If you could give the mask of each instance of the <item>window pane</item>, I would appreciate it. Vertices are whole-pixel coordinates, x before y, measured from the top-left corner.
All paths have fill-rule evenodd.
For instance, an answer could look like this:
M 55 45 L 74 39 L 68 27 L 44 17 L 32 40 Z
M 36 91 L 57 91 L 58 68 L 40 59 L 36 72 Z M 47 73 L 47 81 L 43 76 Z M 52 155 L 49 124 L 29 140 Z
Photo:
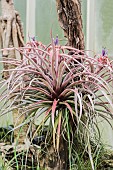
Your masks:
M 99 54 L 101 51 L 102 47 L 106 47 L 108 50 L 108 56 L 110 55 L 112 58 L 113 54 L 113 0 L 95 0 L 95 49 Z M 104 120 L 103 119 L 100 128 L 102 137 L 104 142 L 108 144 L 110 147 L 110 145 L 113 146 L 113 131 L 109 124 Z M 109 120 L 111 123 L 112 126 L 113 122 L 113 121 L 109 119 Z
M 14 0 L 15 9 L 19 12 L 22 22 L 24 31 L 24 37 L 26 34 L 26 1 L 28 0 Z
M 96 15 L 95 20 L 95 29 L 96 33 L 95 38 L 95 49 L 99 52 L 101 50 L 102 46 L 107 48 L 109 53 L 109 55 L 113 55 L 113 0 L 95 0 L 95 17 Z
M 85 43 L 86 41 L 86 28 L 87 14 L 87 0 L 82 0 L 81 3 L 82 16 L 83 22 L 83 28 Z
M 58 22 L 57 15 L 56 6 L 56 2 L 53 0 L 37 0 L 36 3 L 36 35 L 40 41 L 41 41 L 47 44 L 50 43 L 50 32 L 52 29 L 53 37 L 54 37 L 58 34 L 60 38 L 63 38 L 63 32 L 60 27 Z

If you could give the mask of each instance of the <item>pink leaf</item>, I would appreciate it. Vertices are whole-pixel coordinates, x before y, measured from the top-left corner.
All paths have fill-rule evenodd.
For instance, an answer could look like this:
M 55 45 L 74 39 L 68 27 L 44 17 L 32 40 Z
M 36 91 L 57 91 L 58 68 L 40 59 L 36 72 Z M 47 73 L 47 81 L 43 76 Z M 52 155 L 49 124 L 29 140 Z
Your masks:
M 50 114 L 51 108 L 51 107 L 46 111 L 45 116 L 48 116 L 49 112 Z
M 59 100 L 54 99 L 52 107 L 52 123 L 54 129 L 54 117 L 56 108 L 58 101 Z

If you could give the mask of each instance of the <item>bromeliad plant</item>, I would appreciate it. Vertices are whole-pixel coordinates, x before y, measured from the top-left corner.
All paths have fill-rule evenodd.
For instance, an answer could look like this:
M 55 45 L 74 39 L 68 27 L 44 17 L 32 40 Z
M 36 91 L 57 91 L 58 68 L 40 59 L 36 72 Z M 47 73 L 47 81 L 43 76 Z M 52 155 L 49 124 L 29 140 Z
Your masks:
M 113 104 L 112 102 L 113 94 L 112 90 L 113 86 L 113 78 L 112 63 L 106 55 L 102 53 L 100 56 L 96 56 L 93 58 L 89 56 L 83 51 L 73 48 L 69 46 L 62 46 L 58 45 L 58 38 L 54 41 L 52 38 L 52 42 L 49 46 L 44 45 L 40 42 L 35 41 L 34 39 L 28 43 L 25 47 L 16 49 L 15 50 L 19 51 L 23 56 L 23 60 L 17 60 L 11 59 L 4 61 L 13 65 L 17 67 L 13 69 L 3 71 L 10 71 L 10 75 L 8 79 L 4 81 L 1 81 L 1 88 L 5 88 L 7 83 L 7 90 L 1 90 L 3 91 L 0 97 L 0 101 L 6 100 L 2 105 L 6 105 L 5 111 L 2 109 L 1 115 L 2 115 L 18 107 L 21 111 L 21 114 L 25 114 L 25 123 L 34 122 L 32 121 L 40 119 L 41 114 L 43 117 L 36 131 L 39 132 L 47 123 L 48 127 L 45 142 L 49 137 L 50 141 L 52 138 L 52 143 L 56 152 L 59 152 L 59 144 L 62 139 L 66 141 L 68 145 L 68 151 L 70 166 L 71 168 L 71 163 L 77 161 L 73 159 L 73 154 L 72 150 L 76 148 L 76 136 L 83 145 L 85 150 L 89 155 L 90 160 L 92 169 L 94 169 L 93 154 L 91 151 L 91 147 L 90 143 L 93 139 L 94 144 L 96 142 L 95 131 L 99 136 L 98 122 L 97 124 L 98 117 L 101 117 L 108 121 L 110 117 L 113 118 Z M 7 107 L 7 103 L 11 98 L 11 102 Z

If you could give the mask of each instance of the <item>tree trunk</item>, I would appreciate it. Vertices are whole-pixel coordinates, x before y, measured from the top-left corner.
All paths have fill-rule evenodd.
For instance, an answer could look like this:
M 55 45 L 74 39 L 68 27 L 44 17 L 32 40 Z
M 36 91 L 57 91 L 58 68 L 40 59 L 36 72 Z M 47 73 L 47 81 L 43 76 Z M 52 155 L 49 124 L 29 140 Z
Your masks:
M 19 14 L 16 10 L 15 12 L 13 0 L 1 0 L 1 7 L 2 15 L 0 18 L 0 48 L 3 48 L 4 50 L 2 54 L 4 60 L 6 60 L 9 58 L 11 58 L 20 59 L 21 57 L 20 53 L 16 50 L 8 50 L 8 48 L 19 47 L 25 46 L 24 45 L 24 37 L 23 30 Z M 13 112 L 13 120 L 14 126 L 16 126 L 20 124 L 24 120 L 24 116 L 21 116 L 20 118 L 20 114 L 18 109 L 15 109 Z M 4 70 L 6 70 L 13 68 L 15 66 L 10 65 L 5 63 L 3 67 L 4 67 Z M 4 71 L 3 74 L 3 78 L 7 79 L 9 76 L 11 71 L 7 72 Z M 17 142 L 23 142 L 25 135 L 25 133 L 23 134 L 20 133 L 19 141 Z M 16 139 L 19 133 L 19 129 L 14 131 L 14 135 L 15 139 Z
M 84 37 L 82 29 L 82 24 L 81 9 L 81 5 L 80 0 L 56 0 L 56 4 L 57 8 L 58 17 L 60 25 L 64 32 L 65 37 L 68 39 L 68 45 L 69 45 L 78 49 L 83 50 L 84 50 Z

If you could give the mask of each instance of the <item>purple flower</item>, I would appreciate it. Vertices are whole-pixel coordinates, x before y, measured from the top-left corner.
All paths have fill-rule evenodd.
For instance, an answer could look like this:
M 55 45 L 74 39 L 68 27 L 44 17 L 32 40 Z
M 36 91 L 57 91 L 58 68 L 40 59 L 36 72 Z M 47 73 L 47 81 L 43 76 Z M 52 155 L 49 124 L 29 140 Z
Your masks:
M 30 40 L 35 41 L 36 40 L 35 37 L 36 36 L 30 38 L 32 39 Z
M 54 44 L 57 45 L 58 45 L 59 39 L 58 41 L 58 36 L 57 34 L 55 41 L 54 39 Z
M 107 55 L 107 51 L 106 48 L 102 48 L 102 56 L 106 56 Z

